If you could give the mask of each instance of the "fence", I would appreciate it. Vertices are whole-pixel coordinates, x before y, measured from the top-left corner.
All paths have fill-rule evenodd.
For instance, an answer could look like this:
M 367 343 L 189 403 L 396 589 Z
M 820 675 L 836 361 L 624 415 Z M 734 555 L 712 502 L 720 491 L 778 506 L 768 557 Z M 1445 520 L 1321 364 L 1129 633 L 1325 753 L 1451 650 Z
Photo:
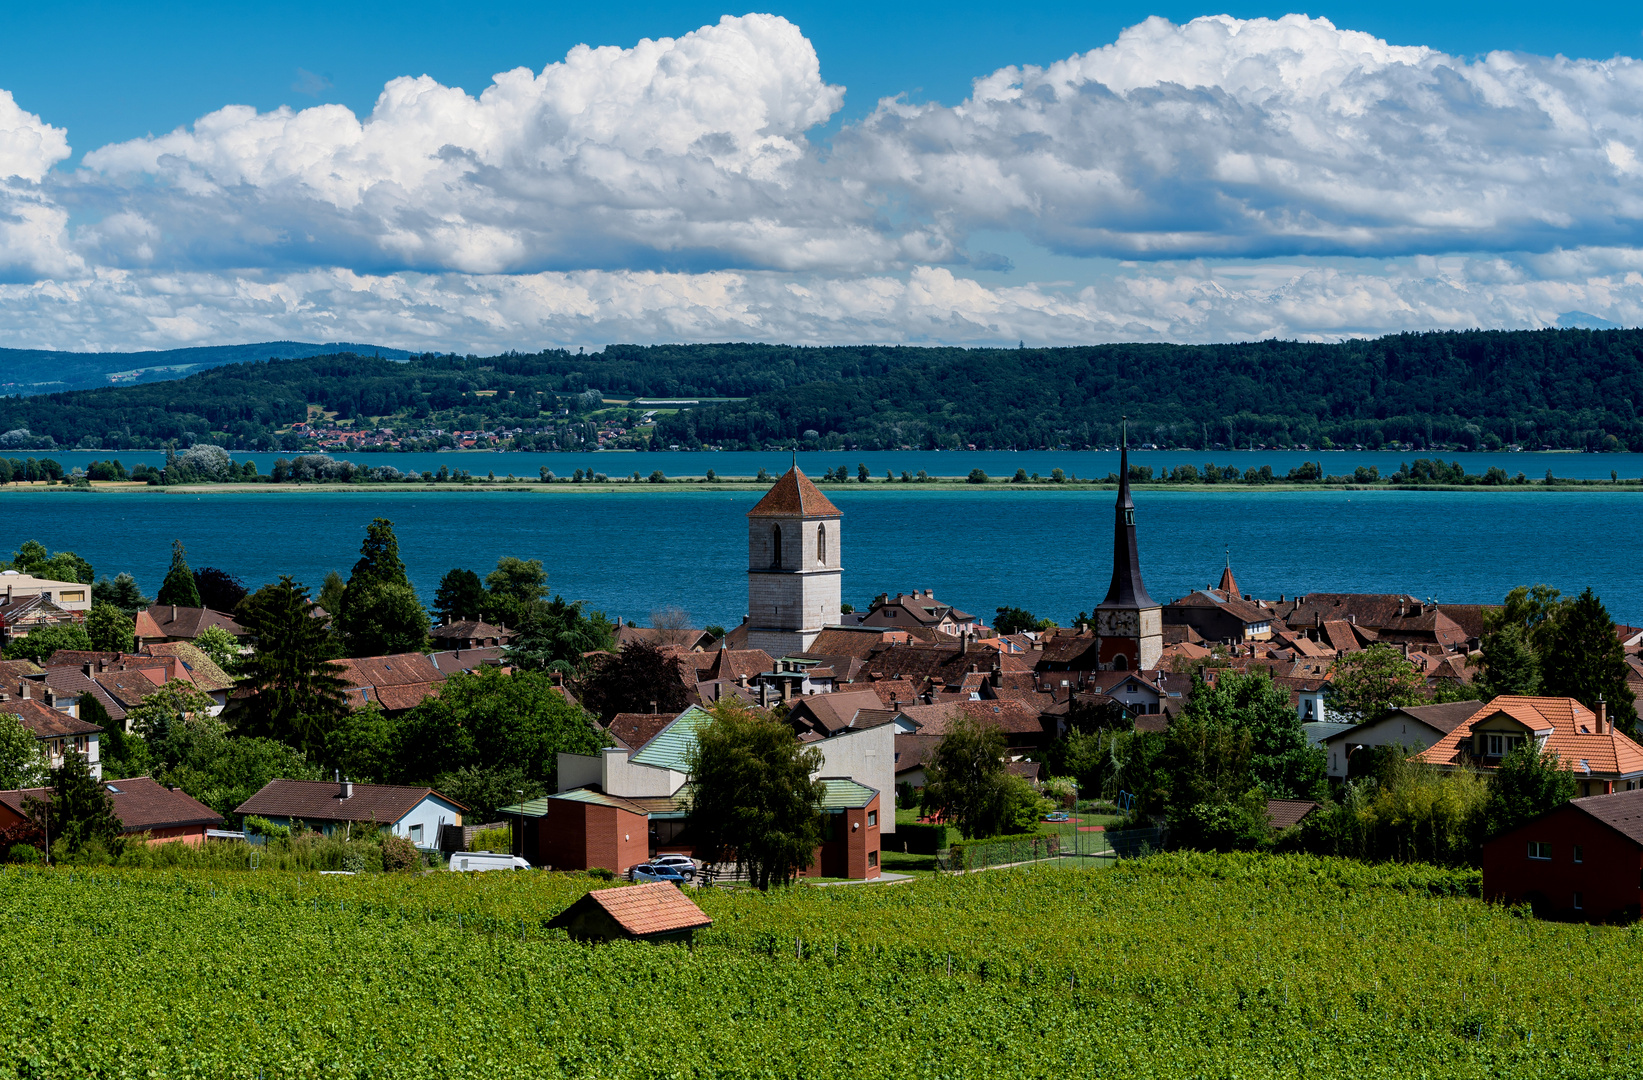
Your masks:
M 1138 857 L 1162 850 L 1164 842 L 1164 829 L 1155 827 L 1108 832 L 1103 835 L 1117 858 L 1129 858 Z
M 990 841 L 959 843 L 936 855 L 938 868 L 945 871 L 985 869 L 989 867 L 1034 862 L 1057 857 L 1061 854 L 1061 837 L 1052 834 Z

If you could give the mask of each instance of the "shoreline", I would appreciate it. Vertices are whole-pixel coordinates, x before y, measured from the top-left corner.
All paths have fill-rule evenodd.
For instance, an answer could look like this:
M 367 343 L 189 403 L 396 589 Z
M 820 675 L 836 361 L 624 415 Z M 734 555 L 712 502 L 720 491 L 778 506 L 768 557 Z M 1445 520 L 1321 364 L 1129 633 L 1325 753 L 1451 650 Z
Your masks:
M 424 494 L 442 492 L 462 492 L 486 494 L 586 495 L 642 492 L 651 493 L 756 493 L 768 490 L 777 478 L 762 482 L 751 479 L 715 480 L 673 478 L 659 484 L 647 481 L 543 483 L 537 480 L 424 483 L 238 483 L 159 486 L 119 481 L 93 482 L 89 488 L 35 481 L 0 485 L 0 501 L 9 494 L 150 495 L 264 494 L 294 493 L 353 494 Z M 1413 492 L 1472 493 L 1563 492 L 1643 493 L 1643 481 L 1505 484 L 1501 485 L 1392 484 L 1385 481 L 1373 484 L 1183 484 L 1131 483 L 1131 491 L 1154 493 L 1176 492 L 1206 495 L 1236 495 L 1320 492 L 1380 493 Z M 836 491 L 888 494 L 961 491 L 980 494 L 1096 493 L 1116 491 L 1117 484 L 1092 482 L 1038 483 L 1018 484 L 999 479 L 976 485 L 961 476 L 906 483 L 873 479 L 867 483 L 817 484 L 823 492 Z

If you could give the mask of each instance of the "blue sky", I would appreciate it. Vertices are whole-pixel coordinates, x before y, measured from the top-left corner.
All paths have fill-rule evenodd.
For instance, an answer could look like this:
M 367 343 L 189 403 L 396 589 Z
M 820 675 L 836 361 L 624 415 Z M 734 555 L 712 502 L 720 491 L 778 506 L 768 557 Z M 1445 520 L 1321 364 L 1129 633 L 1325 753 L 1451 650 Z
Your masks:
M 0 50 L 0 347 L 141 348 L 285 338 L 476 350 L 671 340 L 897 341 L 972 344 L 1363 336 L 1411 329 L 1643 324 L 1643 64 L 1643 7 L 1613 4 L 1336 4 L 1323 8 L 1149 4 L 796 4 L 750 12 L 700 4 L 563 5 L 406 2 L 357 4 L 8 5 Z
M 68 130 L 77 155 L 105 143 L 170 130 L 229 102 L 267 109 L 335 101 L 366 113 L 389 78 L 426 73 L 446 84 L 477 91 L 497 72 L 522 65 L 539 69 L 579 43 L 629 45 L 643 37 L 675 36 L 744 10 L 707 3 L 500 3 L 412 0 L 390 3 L 60 3 L 7 3 L 0 49 L 0 82 L 21 106 Z M 863 115 L 881 97 L 900 93 L 953 103 L 967 94 L 973 77 L 1010 64 L 1042 64 L 1113 41 L 1122 29 L 1155 14 L 1179 23 L 1200 15 L 1227 13 L 1239 18 L 1275 17 L 1297 10 L 1401 44 L 1418 44 L 1465 56 L 1501 49 L 1594 58 L 1643 54 L 1643 5 L 1621 3 L 1467 2 L 1298 5 L 1059 2 L 1007 5 L 960 0 L 948 3 L 794 3 L 754 8 L 786 16 L 816 44 L 824 78 L 849 90 L 840 119 Z

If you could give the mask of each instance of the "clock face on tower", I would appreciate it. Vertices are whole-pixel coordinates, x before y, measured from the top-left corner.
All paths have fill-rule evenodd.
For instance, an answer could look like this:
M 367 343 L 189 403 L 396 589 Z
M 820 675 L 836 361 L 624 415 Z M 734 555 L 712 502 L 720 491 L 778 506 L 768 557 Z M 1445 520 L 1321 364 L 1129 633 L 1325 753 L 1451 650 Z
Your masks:
M 1105 610 L 1097 609 L 1095 623 L 1097 635 L 1104 637 L 1138 637 L 1140 632 L 1139 613 L 1132 610 Z

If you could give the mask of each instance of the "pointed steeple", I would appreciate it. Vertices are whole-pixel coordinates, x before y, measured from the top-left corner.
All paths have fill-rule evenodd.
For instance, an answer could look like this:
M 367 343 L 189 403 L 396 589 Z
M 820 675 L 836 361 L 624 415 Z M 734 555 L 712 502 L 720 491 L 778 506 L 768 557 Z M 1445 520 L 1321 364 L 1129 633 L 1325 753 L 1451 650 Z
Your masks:
M 1127 459 L 1127 418 L 1125 418 L 1121 447 L 1120 480 L 1115 508 L 1113 575 L 1108 593 L 1100 607 L 1135 610 L 1158 607 L 1146 591 L 1140 572 L 1134 516 L 1134 504 L 1130 489 Z
M 1228 547 L 1226 565 L 1216 590 L 1225 594 L 1232 599 L 1238 599 L 1241 595 L 1235 578 L 1230 568 L 1230 550 Z

